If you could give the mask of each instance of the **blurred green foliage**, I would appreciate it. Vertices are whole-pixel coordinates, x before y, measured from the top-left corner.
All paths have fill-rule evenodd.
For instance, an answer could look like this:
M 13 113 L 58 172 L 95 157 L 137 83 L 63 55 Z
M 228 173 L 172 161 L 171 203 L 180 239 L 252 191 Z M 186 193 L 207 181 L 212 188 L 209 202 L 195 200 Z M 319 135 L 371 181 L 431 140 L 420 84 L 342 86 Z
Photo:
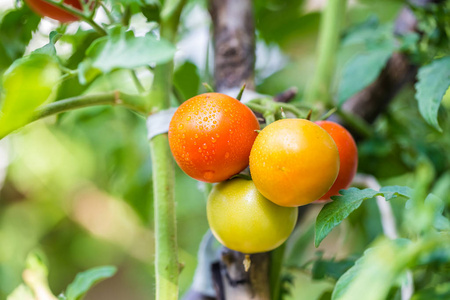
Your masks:
M 153 293 L 153 245 L 152 172 L 144 117 L 124 108 L 102 106 L 80 109 L 33 123 L 0 141 L 0 299 L 4 299 L 21 283 L 27 255 L 32 249 L 40 248 L 48 259 L 50 289 L 57 294 L 65 289 L 78 272 L 101 265 L 116 265 L 119 273 L 89 293 L 86 299 L 151 299 Z M 373 174 L 383 186 L 396 185 L 414 188 L 417 193 L 410 202 L 400 198 L 391 201 L 401 237 L 421 237 L 412 241 L 390 241 L 379 237 L 384 234 L 376 202 L 368 199 L 329 234 L 318 249 L 314 249 L 314 222 L 321 206 L 312 206 L 287 244 L 286 265 L 283 284 L 285 299 L 330 299 L 337 281 L 340 289 L 333 295 L 360 293 L 360 287 L 374 283 L 371 271 L 387 276 L 377 281 L 379 291 L 393 299 L 398 299 L 403 270 L 414 267 L 416 293 L 412 299 L 447 299 L 449 294 L 449 253 L 445 248 L 427 252 L 425 248 L 435 241 L 420 231 L 425 227 L 439 227 L 445 232 L 445 222 L 435 216 L 449 217 L 450 205 L 450 91 L 446 94 L 439 109 L 435 109 L 442 134 L 425 122 L 419 111 L 413 86 L 406 86 L 373 125 L 374 136 L 359 143 L 359 172 Z M 294 86 L 300 89 L 295 102 L 300 102 L 314 68 L 315 51 L 322 6 L 313 5 L 315 1 L 256 0 L 254 12 L 259 47 L 276 48 L 287 62 L 273 70 L 260 69 L 267 77 L 259 76 L 258 92 L 274 95 Z M 352 88 L 341 100 L 365 87 L 379 72 L 388 55 L 372 56 L 394 39 L 391 34 L 394 20 L 405 3 L 393 0 L 374 1 L 360 0 L 349 6 L 345 18 L 346 28 L 339 51 L 334 93 L 338 96 L 340 84 Z M 76 24 L 60 26 L 48 21 L 42 21 L 25 6 L 15 8 L 11 0 L 10 9 L 0 12 L 0 75 L 16 60 L 35 49 L 43 35 L 48 42 L 49 27 L 63 35 L 56 45 L 60 65 L 73 70 L 86 60 L 86 52 L 99 35 Z M 176 168 L 176 190 L 178 239 L 180 260 L 184 265 L 180 279 L 181 295 L 189 288 L 195 269 L 199 244 L 208 227 L 206 217 L 204 187 Z M 449 30 L 445 25 L 448 15 L 434 7 L 424 10 L 413 8 L 422 20 L 419 26 L 425 32 L 422 37 L 415 35 L 404 37 L 397 46 L 411 55 L 417 62 L 447 55 Z M 94 73 L 83 85 L 78 76 L 66 76 L 55 93 L 58 100 L 79 95 L 119 89 L 130 94 L 139 93 L 129 70 L 116 70 L 116 61 L 107 59 L 107 74 Z M 176 63 L 173 105 L 198 93 L 200 83 L 213 78 L 199 61 L 186 59 Z M 152 1 L 144 1 L 144 22 L 136 15 L 131 19 L 146 28 L 156 28 L 154 21 L 158 21 L 159 5 Z M 182 20 L 180 41 L 188 36 L 195 8 L 206 11 L 205 1 L 190 1 Z M 151 85 L 152 73 L 138 63 L 132 66 L 144 87 Z M 113 17 L 119 17 L 124 10 L 124 1 L 105 1 L 111 4 Z M 131 1 L 132 13 L 137 14 L 143 1 Z M 367 76 L 365 83 L 354 87 L 355 75 Z M 92 58 L 101 57 L 102 48 L 90 50 Z M 198 51 L 199 44 L 194 43 L 182 51 Z M 161 54 L 172 56 L 172 48 L 167 46 Z M 352 283 L 346 279 L 358 275 L 360 283 Z M 443 202 L 426 198 L 430 191 Z M 23 285 L 16 293 L 24 295 L 28 292 Z M 355 70 L 359 65 L 369 69 L 359 73 Z M 424 250 L 425 257 L 417 257 L 417 250 Z M 431 48 L 434 57 L 423 56 Z M 386 264 L 385 257 L 392 257 L 392 264 Z M 208 32 L 209 19 L 203 23 Z M 381 281 L 391 277 L 389 285 Z M 375 58 L 369 61 L 365 53 Z

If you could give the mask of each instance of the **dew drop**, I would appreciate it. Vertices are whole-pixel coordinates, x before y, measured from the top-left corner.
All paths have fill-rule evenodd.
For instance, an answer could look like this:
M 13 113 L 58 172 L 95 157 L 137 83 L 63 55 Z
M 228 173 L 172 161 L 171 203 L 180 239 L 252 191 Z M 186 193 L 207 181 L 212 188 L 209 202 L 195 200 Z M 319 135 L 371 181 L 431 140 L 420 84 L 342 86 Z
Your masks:
M 202 149 L 200 148 L 198 148 L 198 152 L 201 153 L 202 151 Z
M 213 137 L 211 137 L 212 142 L 215 143 L 216 141 L 217 140 Z
M 195 134 L 195 138 L 198 138 L 198 134 Z
M 230 154 L 228 153 L 230 152 L 226 152 L 225 157 L 226 158 L 228 158 Z
M 205 173 L 204 171 L 203 178 L 206 180 L 210 180 L 212 179 L 214 175 L 214 171 L 206 171 Z
M 183 132 L 182 136 L 183 140 L 185 138 L 185 134 Z
M 179 124 L 178 128 L 181 129 L 183 129 L 184 125 L 183 127 L 183 124 Z
M 204 121 L 206 122 L 208 119 L 208 117 L 204 117 L 203 120 Z
M 207 149 L 207 146 L 205 142 L 202 147 L 204 148 L 202 149 Z
M 189 116 L 185 119 L 188 121 L 192 120 L 191 119 L 191 117 Z

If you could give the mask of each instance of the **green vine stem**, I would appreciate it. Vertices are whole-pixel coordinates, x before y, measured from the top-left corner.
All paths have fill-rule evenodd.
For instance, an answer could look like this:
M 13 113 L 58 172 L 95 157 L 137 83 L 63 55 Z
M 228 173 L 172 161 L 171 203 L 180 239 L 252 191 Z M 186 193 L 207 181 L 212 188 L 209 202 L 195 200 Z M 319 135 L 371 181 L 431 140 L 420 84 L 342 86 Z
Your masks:
M 145 114 L 148 112 L 148 106 L 145 102 L 142 96 L 125 94 L 117 91 L 84 95 L 57 101 L 40 107 L 36 111 L 33 117 L 32 121 L 44 118 L 49 116 L 68 111 L 80 108 L 101 105 L 118 105 L 126 107 L 140 113 Z
M 320 27 L 318 45 L 318 49 L 317 66 L 311 82 L 305 93 L 305 101 L 308 103 L 323 103 L 328 106 L 332 106 L 332 101 L 330 89 L 335 69 L 336 54 L 338 46 L 341 27 L 345 14 L 346 4 L 346 0 L 329 0 L 322 16 Z
M 98 24 L 93 20 L 94 14 L 93 12 L 89 13 L 89 15 L 87 15 L 83 12 L 77 9 L 76 9 L 69 5 L 64 4 L 63 1 L 47 0 L 42 0 L 45 2 L 52 5 L 57 7 L 77 17 L 81 20 L 87 23 L 92 26 L 94 30 L 98 32 L 101 36 L 103 36 L 107 35 L 107 32 Z
M 254 111 L 262 114 L 265 120 L 267 125 L 282 117 L 284 111 L 293 113 L 296 118 L 304 118 L 306 114 L 302 110 L 301 108 L 298 108 L 292 104 L 288 103 L 284 103 L 276 102 L 271 98 L 263 98 L 261 99 L 255 99 L 251 101 L 246 103 L 249 108 Z
M 174 177 L 174 165 L 168 142 L 168 138 L 167 134 L 161 134 L 151 138 L 150 143 L 151 156 L 153 167 L 153 192 L 155 232 L 155 263 L 156 285 L 156 300 L 174 300 L 178 299 L 178 282 L 179 270 L 177 240 L 174 189 L 175 180 Z M 161 65 L 157 65 L 154 70 L 154 80 L 150 92 L 149 102 L 152 106 L 154 112 L 169 108 L 170 104 L 170 96 L 172 88 L 173 62 Z M 167 0 L 161 14 L 161 26 L 160 31 L 161 37 L 174 43 L 178 28 L 179 18 L 185 1 Z
M 134 111 L 144 115 L 148 114 L 149 109 L 148 105 L 144 100 L 143 96 L 125 94 L 117 91 L 85 95 L 64 99 L 44 105 L 36 109 L 33 115 L 27 124 L 38 120 L 44 118 L 64 112 L 81 108 L 102 105 L 118 105 L 126 107 Z M 0 140 L 10 133 L 10 131 L 2 131 L 0 134 Z

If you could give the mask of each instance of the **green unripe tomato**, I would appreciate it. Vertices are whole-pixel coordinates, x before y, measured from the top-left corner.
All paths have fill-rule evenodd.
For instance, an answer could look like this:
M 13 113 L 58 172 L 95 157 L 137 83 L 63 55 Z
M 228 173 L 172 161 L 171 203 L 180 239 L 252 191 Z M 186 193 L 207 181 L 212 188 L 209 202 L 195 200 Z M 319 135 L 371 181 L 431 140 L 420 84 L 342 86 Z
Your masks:
M 295 226 L 298 214 L 298 208 L 278 206 L 264 197 L 256 188 L 253 181 L 239 178 L 219 183 L 212 189 L 207 202 L 207 214 L 208 220 L 211 230 L 216 238 L 224 245 L 229 248 L 247 254 L 265 252 L 275 249 L 283 243 L 288 238 Z

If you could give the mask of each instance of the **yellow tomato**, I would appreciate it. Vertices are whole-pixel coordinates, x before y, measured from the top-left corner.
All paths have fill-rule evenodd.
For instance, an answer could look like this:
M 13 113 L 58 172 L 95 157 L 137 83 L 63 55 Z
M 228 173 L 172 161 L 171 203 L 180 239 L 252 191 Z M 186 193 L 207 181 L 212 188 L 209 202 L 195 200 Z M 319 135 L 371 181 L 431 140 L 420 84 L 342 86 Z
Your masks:
M 214 235 L 222 244 L 231 249 L 249 254 L 270 251 L 281 245 L 289 236 L 294 228 L 296 223 L 298 212 L 296 208 L 281 207 L 273 203 L 260 194 L 251 180 L 237 178 L 232 180 L 220 183 L 215 186 L 209 196 L 207 204 L 207 216 L 210 227 Z
M 339 154 L 335 143 L 331 137 L 324 129 L 310 121 L 303 119 L 283 119 L 270 124 L 260 132 L 253 145 L 250 156 L 250 169 L 253 180 L 258 190 L 267 198 L 278 205 L 291 207 L 305 205 L 318 199 L 326 193 L 334 183 L 339 171 Z

